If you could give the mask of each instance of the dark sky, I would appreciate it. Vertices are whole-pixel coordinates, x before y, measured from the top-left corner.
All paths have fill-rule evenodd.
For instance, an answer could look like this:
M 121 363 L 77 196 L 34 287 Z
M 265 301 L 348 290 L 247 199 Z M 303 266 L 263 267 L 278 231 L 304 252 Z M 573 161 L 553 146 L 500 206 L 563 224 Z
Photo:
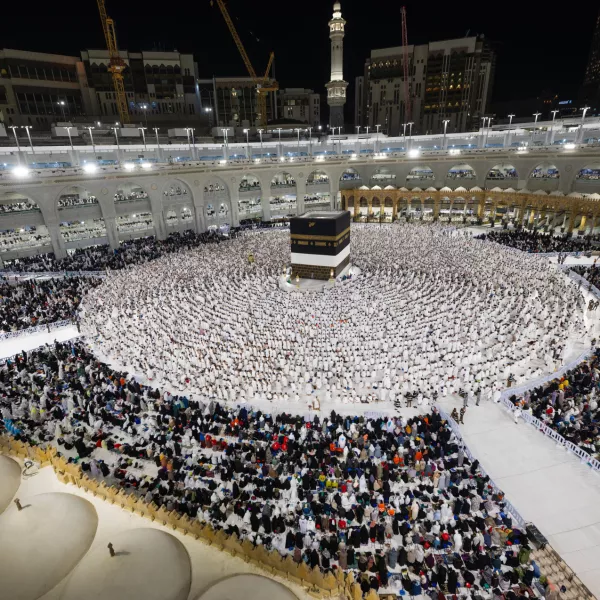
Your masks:
M 494 99 L 499 101 L 528 98 L 546 90 L 558 93 L 563 99 L 574 96 L 582 80 L 599 3 L 580 0 L 559 3 L 530 1 L 426 2 L 419 0 L 407 0 L 409 43 L 421 43 L 464 36 L 467 32 L 483 34 L 494 43 L 498 57 Z M 281 86 L 308 87 L 324 93 L 324 84 L 329 78 L 329 44 L 327 22 L 331 16 L 333 0 L 302 0 L 293 2 L 266 0 L 228 0 L 227 5 L 258 73 L 265 69 L 270 49 L 276 54 L 276 74 Z M 195 53 L 201 76 L 246 74 L 244 66 L 217 6 L 210 6 L 210 0 L 125 2 L 106 0 L 108 14 L 115 20 L 120 48 L 131 50 L 162 48 Z M 61 0 L 57 2 L 7 2 L 3 8 L 2 46 L 10 48 L 77 55 L 79 49 L 105 47 L 95 0 Z M 370 49 L 401 45 L 400 3 L 390 0 L 342 0 L 342 14 L 347 21 L 345 43 L 345 79 L 350 82 L 349 97 L 353 94 L 354 77 L 361 73 Z

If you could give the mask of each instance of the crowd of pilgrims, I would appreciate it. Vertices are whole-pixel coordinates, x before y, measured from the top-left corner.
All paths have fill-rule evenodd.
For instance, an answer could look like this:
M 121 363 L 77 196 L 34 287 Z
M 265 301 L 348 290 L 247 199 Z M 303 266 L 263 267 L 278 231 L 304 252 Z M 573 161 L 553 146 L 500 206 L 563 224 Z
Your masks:
M 352 226 L 352 263 L 361 270 L 360 275 L 337 283 L 323 294 L 282 293 L 278 280 L 289 257 L 289 233 L 273 231 L 266 233 L 247 232 L 222 245 L 205 245 L 177 256 L 168 255 L 125 272 L 111 273 L 101 286 L 89 292 L 82 306 L 81 331 L 94 340 L 101 354 L 154 383 L 199 400 L 245 400 L 256 405 L 297 403 L 301 405 L 384 402 L 397 406 L 409 401 L 422 404 L 450 394 L 491 395 L 511 375 L 520 382 L 554 371 L 563 359 L 571 339 L 584 340 L 590 336 L 583 318 L 584 301 L 576 286 L 543 259 L 456 234 L 456 230 L 438 225 L 393 225 L 383 228 L 357 224 Z
M 600 389 L 600 349 L 597 348 L 591 357 L 563 376 L 553 380 L 547 384 L 527 392 L 521 396 L 513 396 L 509 399 L 521 409 L 528 412 L 545 423 L 567 440 L 580 447 L 594 457 L 600 459 L 600 412 L 597 399 Z
M 227 408 L 214 401 L 206 404 L 141 385 L 137 380 L 98 361 L 82 344 L 56 344 L 17 357 L 0 368 L 2 426 L 15 438 L 35 444 L 51 444 L 91 476 L 123 487 L 145 499 L 267 548 L 327 572 L 338 568 L 354 572 L 364 592 L 383 588 L 414 596 L 424 594 L 436 600 L 447 593 L 469 597 L 514 599 L 533 595 L 532 586 L 545 582 L 536 564 L 530 560 L 531 543 L 528 532 L 520 530 L 506 509 L 502 493 L 494 489 L 476 461 L 470 463 L 459 440 L 436 411 L 407 419 L 401 416 L 372 418 L 330 415 L 308 421 L 300 416 L 267 414 L 244 407 Z
M 600 289 L 600 269 L 595 261 L 593 265 L 579 266 L 570 267 L 570 269 L 582 277 L 586 280 L 592 285 L 599 289 Z
M 524 252 L 533 253 L 545 253 L 586 252 L 597 248 L 594 242 L 598 242 L 598 236 L 572 237 L 568 234 L 560 236 L 555 236 L 549 233 L 542 233 L 538 231 L 529 231 L 522 229 L 517 230 L 494 230 L 476 237 L 477 239 L 493 241 L 497 243 L 515 248 Z
M 64 278 L 32 279 L 19 283 L 4 281 L 0 284 L 0 331 L 5 332 L 20 330 L 39 325 L 53 323 L 59 321 L 75 319 L 82 297 L 87 291 L 101 283 L 100 279 L 92 278 L 66 277 Z
M 153 236 L 145 237 L 121 242 L 119 248 L 114 250 L 108 245 L 102 245 L 76 250 L 63 259 L 57 259 L 53 253 L 43 254 L 4 262 L 6 270 L 17 272 L 48 272 L 71 271 L 88 271 L 119 270 L 131 265 L 139 264 L 156 259 L 166 254 L 184 251 L 208 243 L 218 243 L 226 239 L 221 233 L 215 230 L 199 234 L 190 230 L 183 233 L 176 232 L 169 235 L 164 241 L 158 240 Z M 230 230 L 229 236 L 235 235 L 235 230 Z

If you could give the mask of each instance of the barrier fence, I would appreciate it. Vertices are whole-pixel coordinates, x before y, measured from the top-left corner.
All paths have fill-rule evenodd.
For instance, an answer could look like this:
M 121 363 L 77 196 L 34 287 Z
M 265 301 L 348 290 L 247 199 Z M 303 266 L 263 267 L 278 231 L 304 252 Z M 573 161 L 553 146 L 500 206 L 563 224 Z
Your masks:
M 48 333 L 67 326 L 77 324 L 77 319 L 69 319 L 46 324 L 39 325 L 20 330 L 7 332 L 0 334 L 0 341 L 30 336 L 31 335 L 42 332 L 48 332 Z
M 49 271 L 45 272 L 31 272 L 9 271 L 0 270 L 0 275 L 5 277 L 28 278 L 55 278 L 76 277 L 105 278 L 107 274 L 105 271 L 61 271 L 53 272 Z

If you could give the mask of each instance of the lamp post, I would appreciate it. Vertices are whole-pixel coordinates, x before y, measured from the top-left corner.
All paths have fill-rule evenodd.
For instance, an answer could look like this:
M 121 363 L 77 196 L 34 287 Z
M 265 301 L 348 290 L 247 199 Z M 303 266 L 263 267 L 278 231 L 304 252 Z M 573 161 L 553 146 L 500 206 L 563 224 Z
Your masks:
M 95 156 L 96 152 L 94 140 L 92 132 L 92 130 L 96 128 L 92 126 L 88 126 L 84 127 L 88 130 L 90 136 L 90 140 L 93 148 L 93 152 Z
M 412 128 L 414 124 L 414 122 L 410 122 L 406 124 L 409 126 L 409 149 L 413 148 L 412 147 Z
M 312 127 L 308 127 L 309 137 L 309 153 L 308 151 L 309 156 L 312 156 Z
M 120 148 L 118 136 L 118 131 L 119 127 L 117 126 L 111 127 L 112 130 L 114 130 L 117 148 L 117 156 L 119 163 L 120 161 Z
M 147 115 L 148 104 L 144 104 L 146 103 L 139 105 L 140 107 L 143 111 L 144 112 L 146 129 L 148 128 Z
M 34 155 L 35 157 L 35 153 L 32 141 L 29 130 L 32 129 L 32 126 L 22 126 L 26 131 L 29 142 L 31 147 L 33 157 Z
M 20 165 L 21 161 L 21 155 L 20 146 L 17 134 L 16 135 L 16 130 L 19 126 L 9 126 L 9 128 L 13 130 L 13 133 L 15 138 L 17 149 L 17 154 L 18 162 Z
M 195 157 L 195 148 L 194 133 L 194 128 L 188 128 L 190 127 L 186 128 L 185 129 L 187 135 L 188 143 L 188 148 L 190 151 L 192 155 L 192 159 L 196 158 Z
M 63 117 L 63 121 L 66 121 L 65 110 L 65 106 L 66 104 L 64 100 L 61 100 L 56 103 L 61 107 L 61 109 Z
M 228 158 L 228 134 L 229 128 L 221 128 L 222 133 L 223 131 L 224 139 L 224 159 L 227 160 Z
M 580 125 L 580 131 L 579 142 L 580 144 L 583 140 L 583 128 L 585 117 L 587 112 L 590 108 L 591 107 L 587 106 L 583 108 L 581 124 Z
M 297 133 L 297 149 L 298 157 L 300 157 L 300 132 L 303 131 L 299 128 L 294 129 Z
M 446 119 L 444 121 L 443 119 L 444 129 L 443 139 L 442 146 L 442 150 L 445 150 L 446 148 L 446 142 L 447 130 L 447 126 L 450 121 L 451 120 Z
M 512 121 L 515 115 L 514 114 L 510 114 L 508 115 L 509 119 L 509 127 L 507 139 L 507 145 L 509 148 L 511 144 L 512 130 Z
M 551 113 L 553 116 L 552 122 L 551 124 L 550 133 L 546 142 L 548 146 L 548 144 L 552 145 L 554 141 L 554 127 L 556 118 L 556 114 L 560 112 L 556 109 L 551 111 Z
M 263 140 L 262 135 L 264 130 L 262 129 L 258 129 L 258 131 L 260 139 L 261 159 L 262 158 L 263 152 Z
M 277 128 L 279 139 L 278 143 L 279 147 L 278 153 L 281 158 L 282 154 L 281 137 L 281 128 Z
M 160 157 L 161 151 L 159 141 L 159 136 L 158 134 L 159 128 L 155 127 L 153 129 L 155 133 L 158 153 L 158 157 L 160 161 L 161 155 Z
M 251 159 L 252 158 L 250 153 L 249 138 L 249 128 L 248 130 L 247 128 L 242 131 L 246 134 L 247 150 L 246 148 L 247 154 L 247 159 Z
M 533 133 L 532 134 L 532 146 L 535 137 L 537 126 L 538 119 L 541 114 L 540 112 L 537 112 L 532 115 L 535 117 Z
M 407 124 L 405 123 L 403 123 L 403 145 L 405 153 L 407 151 L 406 138 L 406 130 Z
M 487 146 L 489 138 L 489 134 L 491 130 L 491 123 L 493 119 L 494 118 L 490 117 L 488 119 L 488 126 L 486 132 L 485 146 Z
M 147 127 L 138 127 L 138 130 L 140 130 L 142 134 L 144 147 L 145 151 L 147 150 L 146 140 L 145 135 L 145 129 L 146 131 Z
M 377 152 L 379 152 L 379 134 L 381 125 L 379 124 L 377 124 L 375 125 L 376 129 L 376 140 Z
M 75 160 L 75 156 L 74 149 L 72 141 L 72 137 L 70 133 L 70 130 L 74 127 L 70 126 L 66 126 L 65 128 L 67 132 L 71 149 L 72 160 L 76 161 Z

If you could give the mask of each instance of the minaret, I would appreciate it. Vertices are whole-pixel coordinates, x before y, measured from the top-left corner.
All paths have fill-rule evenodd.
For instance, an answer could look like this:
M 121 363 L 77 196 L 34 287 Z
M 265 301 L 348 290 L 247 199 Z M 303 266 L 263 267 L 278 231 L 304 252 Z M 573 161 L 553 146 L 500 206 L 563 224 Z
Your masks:
M 333 17 L 329 22 L 331 45 L 331 80 L 326 85 L 328 93 L 328 104 L 330 108 L 329 127 L 344 127 L 344 119 L 343 108 L 346 101 L 346 88 L 349 84 L 343 80 L 343 40 L 345 33 L 344 29 L 346 21 L 342 18 L 341 11 L 341 3 L 335 2 L 333 8 Z

